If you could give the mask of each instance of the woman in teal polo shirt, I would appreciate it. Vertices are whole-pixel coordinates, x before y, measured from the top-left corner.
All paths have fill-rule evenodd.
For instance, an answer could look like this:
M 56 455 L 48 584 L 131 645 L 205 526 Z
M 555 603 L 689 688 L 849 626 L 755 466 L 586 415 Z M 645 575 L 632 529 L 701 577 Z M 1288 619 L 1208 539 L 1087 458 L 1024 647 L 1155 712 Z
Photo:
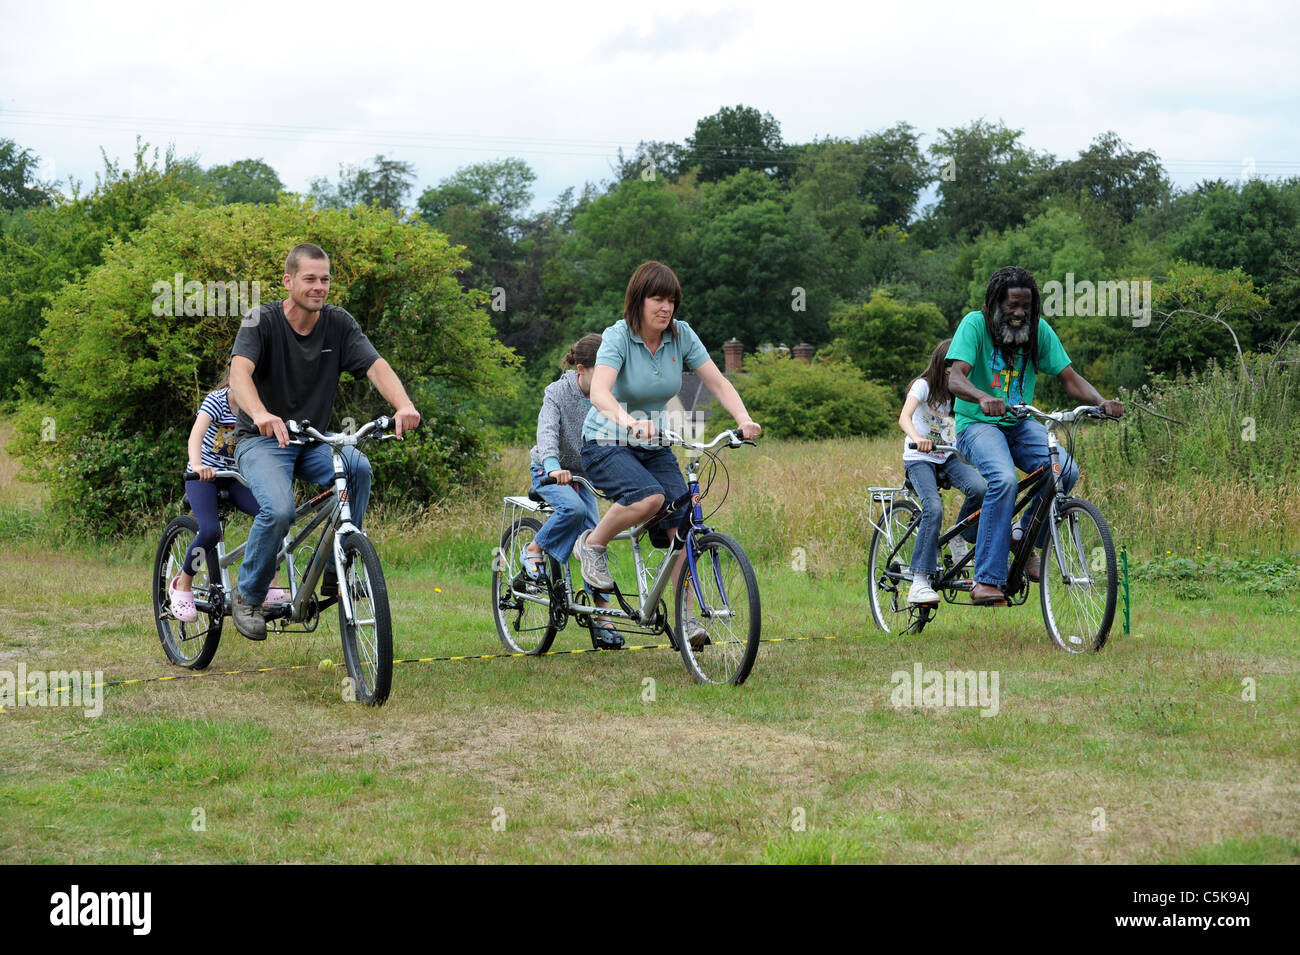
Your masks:
M 681 286 L 673 270 L 658 261 L 641 264 L 627 285 L 623 318 L 604 331 L 591 382 L 591 408 L 584 423 L 582 459 L 587 476 L 615 502 L 595 528 L 580 536 L 575 547 L 586 583 L 599 590 L 611 590 L 614 584 L 606 566 L 605 547 L 620 532 L 653 516 L 664 504 L 687 492 L 686 484 L 671 448 L 648 444 L 661 429 L 667 402 L 680 391 L 683 370 L 693 371 L 739 425 L 745 439 L 756 440 L 762 428 L 750 418 L 737 391 L 711 359 L 696 333 L 685 323 L 673 318 L 681 302 Z

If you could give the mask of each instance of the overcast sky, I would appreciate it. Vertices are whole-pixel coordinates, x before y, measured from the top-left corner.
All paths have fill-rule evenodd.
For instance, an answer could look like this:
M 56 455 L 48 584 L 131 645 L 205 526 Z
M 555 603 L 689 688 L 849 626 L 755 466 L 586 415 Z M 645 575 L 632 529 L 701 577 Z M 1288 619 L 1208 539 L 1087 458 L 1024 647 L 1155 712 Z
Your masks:
M 829 136 L 852 137 L 906 120 L 933 142 L 936 131 L 982 117 L 1024 130 L 1023 143 L 1069 159 L 1105 129 L 1160 155 L 1176 184 L 1189 185 L 1204 178 L 1239 179 L 1250 160 L 1261 176 L 1300 176 L 1300 6 L 1292 3 L 1098 0 L 1075 4 L 917 0 L 882 4 L 802 2 L 502 3 L 489 0 L 417 7 L 380 0 L 291 4 L 140 2 L 120 5 L 0 0 L 0 133 L 43 158 L 45 178 L 93 180 L 101 145 L 111 157 L 129 158 L 136 136 L 210 165 L 253 157 L 270 163 L 290 190 L 305 190 L 312 176 L 337 177 L 340 162 L 364 165 L 377 153 L 414 163 L 419 178 L 411 199 L 462 165 L 518 155 L 538 173 L 535 207 L 547 204 L 566 187 L 607 178 L 618 146 L 630 154 L 639 140 L 684 140 L 699 119 L 726 105 L 747 104 L 774 115 L 788 144 Z

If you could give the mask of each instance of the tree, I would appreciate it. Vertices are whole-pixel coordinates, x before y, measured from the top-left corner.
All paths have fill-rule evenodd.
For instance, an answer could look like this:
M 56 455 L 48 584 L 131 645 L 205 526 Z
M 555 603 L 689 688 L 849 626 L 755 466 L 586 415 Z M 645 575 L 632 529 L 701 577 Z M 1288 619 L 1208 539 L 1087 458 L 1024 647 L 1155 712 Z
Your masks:
M 734 107 L 722 107 L 717 113 L 699 120 L 693 136 L 687 137 L 684 164 L 699 166 L 699 182 L 716 182 L 729 177 L 743 169 L 752 169 L 773 177 L 784 178 L 787 173 L 782 166 L 785 150 L 779 123 L 768 113 L 761 113 L 755 108 L 738 105 Z
M 619 183 L 613 190 L 588 202 L 573 218 L 572 233 L 561 242 L 548 274 L 549 311 L 561 326 L 564 338 L 575 338 L 588 331 L 599 331 L 621 318 L 627 282 L 639 264 L 652 259 L 665 262 L 682 276 L 682 264 L 688 261 L 686 239 L 691 218 L 678 193 L 662 180 L 644 181 L 638 178 Z
M 632 179 L 650 180 L 661 176 L 674 182 L 683 170 L 685 150 L 678 143 L 659 141 L 640 141 L 631 157 L 625 159 L 620 146 L 616 161 L 612 167 L 616 182 Z
M 266 300 L 280 295 L 283 255 L 306 235 L 328 250 L 334 266 L 330 300 L 352 311 L 382 355 L 397 369 L 429 427 L 423 439 L 372 445 L 367 450 L 389 494 L 425 503 L 453 493 L 481 466 L 485 452 L 478 434 L 459 418 L 463 404 L 487 394 L 509 394 L 515 357 L 494 340 L 482 307 L 485 295 L 461 290 L 454 273 L 463 263 L 442 235 L 424 226 L 401 222 L 392 212 L 363 206 L 350 211 L 320 210 L 298 197 L 283 197 L 275 206 L 176 204 L 152 218 L 129 242 L 114 243 L 102 263 L 54 297 L 40 341 L 51 391 L 47 403 L 27 405 L 20 417 L 16 450 L 51 487 L 53 501 L 75 521 L 102 530 L 122 530 L 178 496 L 177 465 L 198 400 L 225 367 L 243 309 L 212 298 L 211 286 L 232 282 L 257 283 Z M 336 419 L 361 421 L 389 409 L 369 383 L 344 379 L 335 404 Z M 146 283 L 154 276 L 167 283 L 177 272 L 203 286 L 195 314 L 177 316 L 178 301 L 162 307 Z M 57 425 L 57 441 L 40 441 L 41 418 L 52 417 Z
M 21 384 L 37 392 L 42 391 L 40 352 L 32 342 L 44 325 L 43 315 L 57 292 L 100 262 L 105 249 L 115 240 L 126 240 L 162 207 L 181 199 L 201 206 L 214 202 L 213 193 L 202 184 L 203 175 L 192 160 L 179 160 L 169 148 L 160 158 L 159 151 L 137 141 L 133 164 L 126 167 L 104 155 L 104 167 L 90 192 L 51 204 L 22 210 L 8 216 L 0 242 L 0 399 L 14 395 Z
M 402 212 L 406 198 L 410 193 L 415 177 L 414 164 L 387 159 L 383 154 L 377 154 L 368 169 L 340 163 L 338 185 L 333 185 L 325 178 L 313 178 L 309 185 L 309 194 L 320 207 L 331 209 L 350 209 L 358 205 L 372 205 L 398 213 Z
M 980 119 L 964 127 L 940 129 L 938 141 L 929 151 L 940 173 L 940 200 L 935 212 L 939 234 L 948 238 L 968 238 L 985 231 L 1000 230 L 1020 224 L 1035 205 L 1039 179 L 1054 165 L 1051 155 L 1039 154 L 1019 144 L 1023 131 L 1009 129 L 1000 121 L 996 126 Z
M 863 157 L 860 185 L 860 193 L 876 207 L 876 214 L 872 223 L 876 227 L 895 225 L 902 228 L 907 226 L 920 193 L 933 178 L 933 170 L 922 154 L 919 143 L 920 135 L 908 123 L 900 122 L 889 128 L 865 135 L 857 141 Z
M 1048 194 L 1069 198 L 1081 198 L 1110 210 L 1122 225 L 1133 222 L 1142 211 L 1156 207 L 1171 197 L 1171 187 L 1157 154 L 1148 150 L 1137 153 L 1112 130 L 1099 136 L 1074 160 L 1062 163 L 1044 177 L 1044 187 Z
M 834 352 L 847 358 L 870 380 L 888 387 L 900 398 L 905 395 L 909 384 L 922 371 L 931 352 L 948 333 L 949 324 L 937 307 L 929 302 L 898 302 L 889 291 L 877 290 L 868 302 L 857 305 L 842 305 L 832 311 L 831 329 L 837 336 L 831 346 Z
M 41 161 L 28 149 L 20 149 L 14 140 L 0 139 L 0 214 L 42 205 L 54 201 L 53 185 L 40 182 L 35 178 Z
M 681 309 L 708 346 L 715 348 L 734 336 L 749 344 L 764 342 L 795 344 L 803 340 L 815 345 L 825 342 L 831 290 L 825 264 L 815 253 L 819 236 L 804 217 L 791 214 L 790 200 L 774 182 L 755 170 L 744 170 L 724 181 L 706 188 L 678 273 L 689 293 Z
M 775 353 L 746 356 L 744 372 L 733 379 L 749 413 L 763 426 L 765 436 L 782 439 L 814 440 L 886 433 L 891 422 L 896 419 L 895 400 L 887 389 L 865 380 L 859 370 L 847 363 L 815 360 L 811 364 L 789 357 L 783 357 Z M 716 402 L 711 407 L 710 420 L 728 418 Z
M 1155 332 L 1148 345 L 1148 362 L 1155 371 L 1169 374 L 1181 367 L 1185 370 L 1202 370 L 1212 361 L 1224 363 L 1236 361 L 1249 381 L 1244 353 L 1252 350 L 1262 331 L 1258 318 L 1268 307 L 1268 300 L 1259 295 L 1250 276 L 1236 268 L 1225 271 L 1180 262 L 1166 279 L 1156 284 L 1154 314 L 1151 330 Z
M 208 181 L 225 203 L 246 203 L 259 204 L 274 203 L 285 188 L 276 171 L 262 160 L 258 159 L 243 159 L 227 165 L 217 165 L 209 168 L 206 173 Z

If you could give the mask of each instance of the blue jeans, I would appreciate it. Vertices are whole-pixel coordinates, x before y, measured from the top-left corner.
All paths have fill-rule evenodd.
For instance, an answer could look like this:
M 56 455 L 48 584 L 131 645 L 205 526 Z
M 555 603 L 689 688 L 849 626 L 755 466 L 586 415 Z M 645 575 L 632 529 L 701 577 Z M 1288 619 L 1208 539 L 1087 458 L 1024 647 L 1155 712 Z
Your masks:
M 976 546 L 974 581 L 1001 587 L 1006 583 L 1011 526 L 1019 479 L 1015 468 L 1028 473 L 1049 464 L 1046 429 L 1034 419 L 1027 419 L 1007 428 L 985 422 L 974 422 L 958 433 L 956 445 L 964 457 L 975 465 L 987 483 Z M 1077 465 L 1062 446 L 1058 451 L 1063 485 L 1068 493 L 1078 479 Z M 1038 502 L 1036 497 L 1021 514 L 1020 525 L 1025 526 Z M 1041 547 L 1048 531 L 1044 525 L 1036 544 Z M 1044 487 L 1044 493 L 1054 493 L 1050 483 Z
M 531 469 L 531 487 L 554 509 L 536 536 L 535 541 L 543 550 L 562 564 L 568 560 L 577 538 L 585 530 L 594 528 L 599 520 L 599 512 L 596 498 L 588 489 L 579 485 L 551 485 L 541 488 L 538 483 L 548 475 L 540 465 L 532 464 Z
M 295 476 L 322 485 L 333 482 L 332 448 L 322 444 L 278 446 L 275 437 L 258 435 L 241 439 L 235 450 L 236 466 L 249 485 L 259 505 L 259 511 L 251 529 L 239 575 L 238 586 L 245 602 L 254 606 L 262 604 L 276 569 L 276 555 L 296 513 L 291 481 Z M 351 447 L 343 447 L 342 455 L 349 480 L 350 504 L 353 523 L 360 527 L 368 502 L 372 477 L 371 467 L 365 455 Z
M 966 495 L 957 518 L 959 522 L 980 508 L 986 491 L 986 482 L 975 469 L 963 463 L 954 456 L 950 456 L 943 464 L 922 461 L 906 462 L 905 471 L 922 503 L 922 513 L 910 567 L 914 574 L 932 575 L 938 571 L 938 539 L 943 519 L 943 502 L 937 484 L 938 473 L 944 473 L 954 488 Z M 962 536 L 972 532 L 968 528 Z

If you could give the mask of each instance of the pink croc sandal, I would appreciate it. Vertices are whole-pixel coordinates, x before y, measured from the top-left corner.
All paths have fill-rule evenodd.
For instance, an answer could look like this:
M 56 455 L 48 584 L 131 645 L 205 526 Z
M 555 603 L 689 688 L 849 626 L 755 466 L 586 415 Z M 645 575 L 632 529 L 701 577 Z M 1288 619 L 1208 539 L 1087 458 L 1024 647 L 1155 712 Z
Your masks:
M 174 578 L 169 587 L 170 608 L 172 616 L 178 621 L 188 623 L 197 621 L 198 615 L 192 591 L 182 591 L 177 589 L 176 584 L 179 578 Z
M 288 604 L 291 600 L 290 594 L 282 588 L 274 587 L 269 589 L 264 600 L 264 604 Z

